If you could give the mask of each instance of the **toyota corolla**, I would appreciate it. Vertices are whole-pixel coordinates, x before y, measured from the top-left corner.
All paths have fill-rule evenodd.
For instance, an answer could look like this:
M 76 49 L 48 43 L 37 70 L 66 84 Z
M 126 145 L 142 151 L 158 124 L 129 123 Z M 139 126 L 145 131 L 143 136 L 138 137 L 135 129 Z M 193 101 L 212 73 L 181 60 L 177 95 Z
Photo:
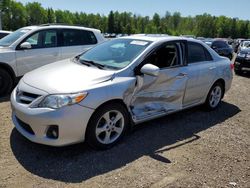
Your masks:
M 62 146 L 85 141 L 92 146 L 99 149 L 109 148 L 121 140 L 128 128 L 136 124 L 195 106 L 203 104 L 207 109 L 212 110 L 218 107 L 222 98 L 231 86 L 232 78 L 232 65 L 228 59 L 220 56 L 206 45 L 194 39 L 175 37 L 140 35 L 135 35 L 105 42 L 73 58 L 57 62 L 44 66 L 26 74 L 13 91 L 11 97 L 13 123 L 18 131 L 25 137 L 34 142 L 54 146 Z

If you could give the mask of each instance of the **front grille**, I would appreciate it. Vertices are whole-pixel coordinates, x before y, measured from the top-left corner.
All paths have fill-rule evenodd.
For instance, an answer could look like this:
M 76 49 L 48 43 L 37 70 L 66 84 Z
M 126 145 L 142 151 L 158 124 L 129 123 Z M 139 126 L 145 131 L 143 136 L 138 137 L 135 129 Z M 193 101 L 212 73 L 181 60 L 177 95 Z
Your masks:
M 33 135 L 35 135 L 35 134 L 31 127 L 29 127 L 31 126 L 26 123 L 22 121 L 18 118 L 16 116 L 16 119 L 19 125 L 25 130 L 29 133 Z
M 30 93 L 18 90 L 17 89 L 16 96 L 17 102 L 24 104 L 29 104 L 39 97 L 41 96 L 39 95 Z

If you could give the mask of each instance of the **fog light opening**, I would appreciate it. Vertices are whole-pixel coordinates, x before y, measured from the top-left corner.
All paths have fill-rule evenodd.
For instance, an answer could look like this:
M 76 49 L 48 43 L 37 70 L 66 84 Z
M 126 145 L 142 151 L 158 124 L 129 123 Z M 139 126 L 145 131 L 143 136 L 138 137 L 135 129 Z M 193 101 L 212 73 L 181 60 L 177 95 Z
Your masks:
M 57 139 L 59 135 L 58 126 L 56 125 L 50 125 L 47 131 L 46 136 L 49 138 L 53 139 Z

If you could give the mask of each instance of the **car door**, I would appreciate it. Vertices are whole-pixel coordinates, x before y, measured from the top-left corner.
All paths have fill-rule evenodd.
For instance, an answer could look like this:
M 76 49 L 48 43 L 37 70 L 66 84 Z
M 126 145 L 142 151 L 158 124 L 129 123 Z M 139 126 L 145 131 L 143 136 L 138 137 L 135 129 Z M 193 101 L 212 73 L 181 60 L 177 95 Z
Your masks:
M 145 64 L 152 64 L 158 66 L 160 69 L 158 76 L 142 75 L 137 75 L 137 86 L 135 89 L 134 94 L 131 101 L 131 110 L 134 116 L 134 120 L 138 121 L 152 117 L 168 113 L 182 109 L 183 96 L 184 96 L 187 80 L 187 70 L 185 64 L 183 60 L 184 55 L 185 43 L 184 41 L 176 41 L 174 42 L 169 42 L 160 47 L 149 55 L 146 59 L 138 68 Z
M 17 67 L 18 75 L 23 75 L 28 72 L 32 70 L 47 64 L 52 63 L 60 59 L 61 54 L 60 47 L 58 47 L 57 42 L 57 30 L 55 29 L 51 29 L 47 30 L 44 30 L 33 33 L 30 35 L 25 39 L 17 46 L 16 53 L 16 63 Z M 19 46 L 25 42 L 27 42 L 32 45 L 30 49 L 23 49 Z
M 62 54 L 61 58 L 64 59 L 73 57 L 83 52 L 92 47 L 93 47 L 93 45 L 97 43 L 97 41 L 94 35 L 90 35 L 88 31 L 77 29 L 64 29 L 60 31 L 61 44 L 60 44 L 62 47 Z M 93 37 L 95 38 L 90 38 Z
M 184 108 L 190 106 L 200 103 L 201 103 L 204 98 L 207 94 L 209 90 L 214 79 L 216 68 L 216 66 L 212 58 L 212 57 L 206 48 L 202 45 L 198 43 L 194 42 L 188 42 L 188 63 L 187 70 L 188 74 L 187 76 L 188 78 L 186 90 L 183 103 Z

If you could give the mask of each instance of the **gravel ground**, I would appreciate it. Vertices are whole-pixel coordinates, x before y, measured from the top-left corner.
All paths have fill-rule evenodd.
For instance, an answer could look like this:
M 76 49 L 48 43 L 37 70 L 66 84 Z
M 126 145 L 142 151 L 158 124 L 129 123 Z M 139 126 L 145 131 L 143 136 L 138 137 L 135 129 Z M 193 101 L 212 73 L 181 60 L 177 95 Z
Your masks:
M 84 144 L 80 144 L 61 148 L 55 148 L 32 143 L 20 135 L 12 125 L 10 103 L 7 98 L 0 98 L 0 187 L 91 187 L 156 187 L 250 187 L 250 111 L 250 75 L 244 76 L 235 76 L 231 90 L 226 95 L 220 107 L 212 112 L 206 112 L 198 107 L 139 125 L 125 137 L 123 141 L 112 149 L 105 151 L 94 151 Z

